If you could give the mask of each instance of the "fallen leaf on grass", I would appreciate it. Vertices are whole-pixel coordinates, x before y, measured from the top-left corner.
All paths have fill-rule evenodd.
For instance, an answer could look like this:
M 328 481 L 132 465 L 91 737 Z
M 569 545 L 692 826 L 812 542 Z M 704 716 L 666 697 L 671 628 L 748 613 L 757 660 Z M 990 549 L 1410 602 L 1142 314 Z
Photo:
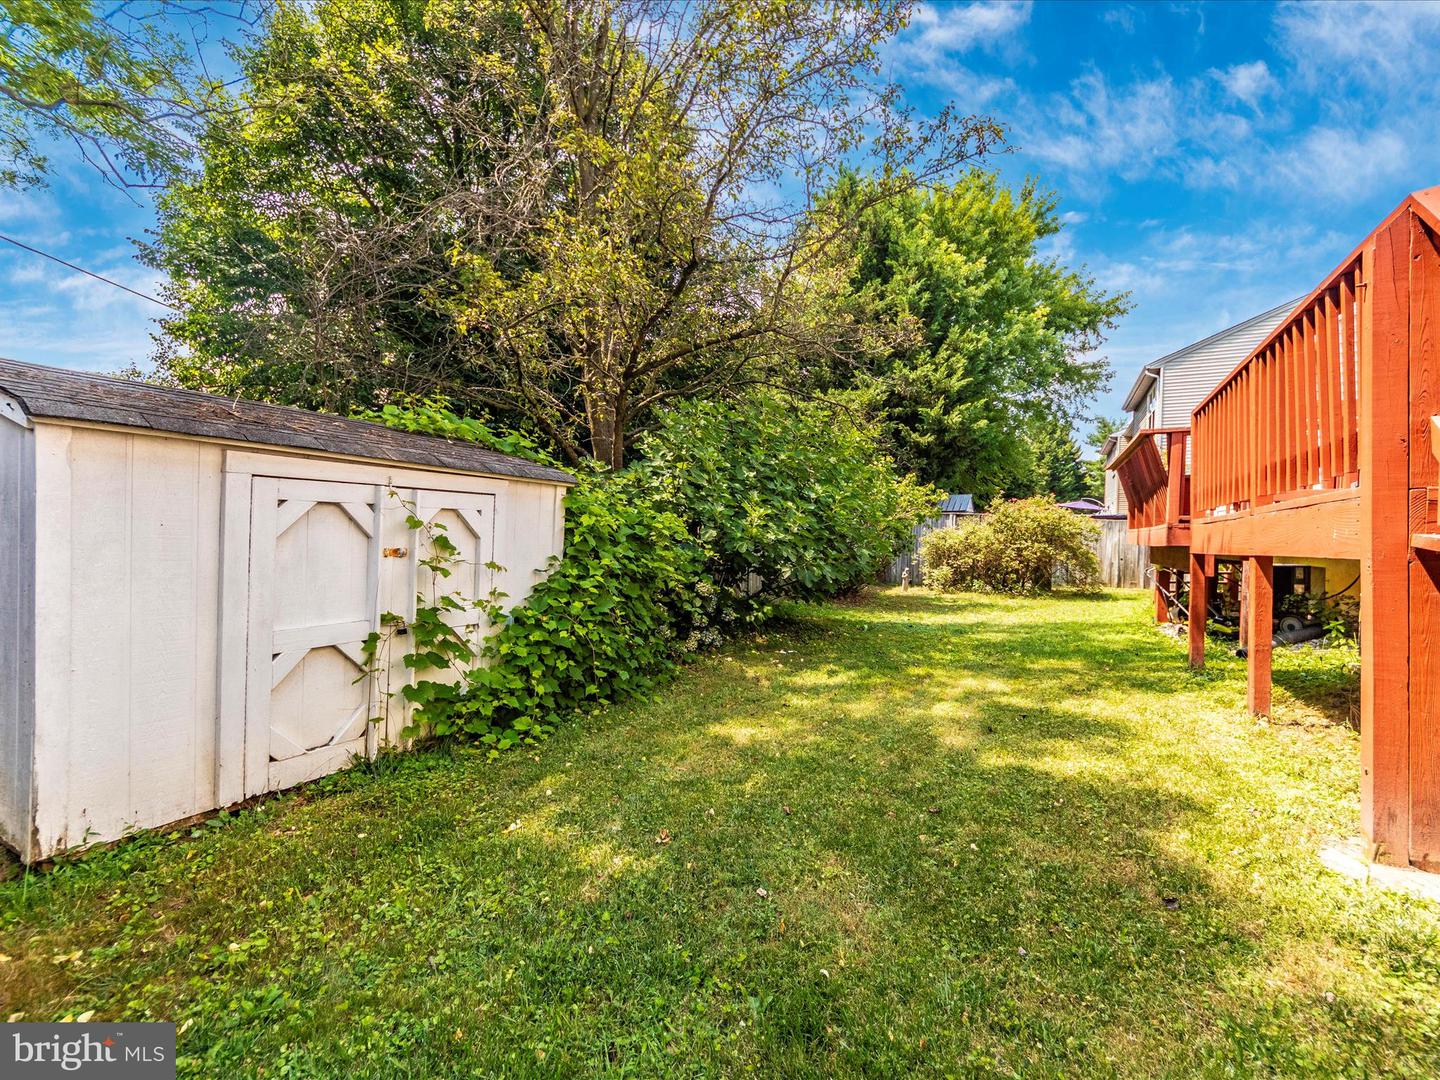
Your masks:
M 655 838 L 654 843 L 658 845 L 668 845 L 672 839 L 671 835 L 667 829 L 662 828 Z

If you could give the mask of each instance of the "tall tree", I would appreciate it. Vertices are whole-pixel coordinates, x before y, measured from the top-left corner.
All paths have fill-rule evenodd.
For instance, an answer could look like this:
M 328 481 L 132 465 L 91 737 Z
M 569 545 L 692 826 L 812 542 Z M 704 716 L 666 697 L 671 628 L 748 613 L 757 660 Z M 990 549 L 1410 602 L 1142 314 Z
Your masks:
M 1111 435 L 1120 431 L 1126 426 L 1123 420 L 1105 417 L 1098 417 L 1085 440 L 1086 445 L 1092 452 L 1092 456 L 1085 460 L 1085 466 L 1087 495 L 1104 501 L 1106 464 L 1103 452 L 1104 443 Z
M 903 346 L 848 353 L 843 362 L 819 368 L 817 378 L 830 386 L 851 388 L 883 416 L 898 462 L 935 486 L 990 499 L 1001 493 L 1026 494 L 1034 483 L 1034 457 L 1029 435 L 1049 424 L 1069 425 L 1110 378 L 1109 363 L 1095 352 L 1108 328 L 1128 309 L 1127 296 L 1105 294 L 1088 276 L 1040 253 L 1040 243 L 1060 231 L 1055 198 L 1029 182 L 1013 192 L 988 173 L 973 171 L 952 185 L 911 191 L 859 210 L 862 225 L 847 301 L 856 319 L 880 319 L 911 332 Z M 831 195 L 842 206 L 866 200 L 870 181 L 847 176 Z
M 1035 494 L 1049 494 L 1059 501 L 1068 501 L 1081 498 L 1088 494 L 1087 478 L 1081 458 L 1082 452 L 1067 423 L 1048 419 L 1037 425 L 1028 437 L 1033 460 Z
M 405 393 L 439 392 L 539 430 L 573 459 L 587 454 L 616 466 L 653 407 L 671 398 L 713 393 L 758 377 L 802 348 L 834 349 L 852 324 L 827 322 L 816 294 L 835 287 L 854 217 L 817 212 L 816 200 L 846 160 L 865 160 L 880 177 L 853 206 L 857 213 L 978 158 L 1000 141 L 1000 129 L 981 117 L 916 120 L 881 73 L 878 49 L 906 21 L 907 5 L 713 0 L 323 0 L 316 4 L 281 3 L 264 39 L 238 56 L 247 79 L 244 119 L 215 123 L 205 138 L 203 174 L 166 198 L 152 262 L 170 273 L 183 314 L 167 324 L 166 370 L 181 381 L 342 409 Z
M 87 0 L 0 0 L 0 188 L 42 185 L 52 167 L 47 151 L 68 143 L 108 181 L 120 187 L 151 186 L 174 174 L 191 157 L 198 122 L 211 101 L 215 85 L 205 75 L 201 43 L 207 35 L 247 28 L 255 17 L 260 0 L 236 0 L 227 7 L 174 0 L 116 0 L 101 5 Z

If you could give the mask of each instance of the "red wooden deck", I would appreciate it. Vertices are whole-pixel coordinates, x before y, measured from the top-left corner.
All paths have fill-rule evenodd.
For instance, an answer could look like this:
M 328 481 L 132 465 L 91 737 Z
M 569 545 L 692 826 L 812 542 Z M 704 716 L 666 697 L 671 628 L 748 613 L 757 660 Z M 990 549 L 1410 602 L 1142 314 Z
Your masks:
M 1205 611 L 1217 559 L 1245 561 L 1250 707 L 1262 715 L 1269 710 L 1273 559 L 1355 559 L 1360 561 L 1362 684 L 1362 826 L 1378 861 L 1440 870 L 1440 531 L 1436 513 L 1440 451 L 1440 187 L 1410 195 L 1194 410 L 1189 428 L 1143 431 L 1113 463 L 1128 497 L 1131 539 L 1153 547 L 1189 549 L 1191 610 Z M 1204 664 L 1203 620 L 1191 620 L 1190 663 Z

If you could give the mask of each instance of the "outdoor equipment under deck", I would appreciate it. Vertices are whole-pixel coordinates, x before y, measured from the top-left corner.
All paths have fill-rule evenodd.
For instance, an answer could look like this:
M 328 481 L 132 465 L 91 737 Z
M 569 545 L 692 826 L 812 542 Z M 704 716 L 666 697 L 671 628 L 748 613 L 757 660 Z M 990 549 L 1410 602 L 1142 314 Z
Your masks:
M 1193 412 L 1190 427 L 1142 431 L 1113 462 L 1128 499 L 1130 538 L 1155 548 L 1188 551 L 1191 611 L 1207 612 L 1218 559 L 1244 561 L 1250 708 L 1261 715 L 1269 712 L 1274 560 L 1355 559 L 1360 563 L 1362 827 L 1378 861 L 1440 870 L 1440 539 L 1436 495 L 1440 477 L 1440 187 L 1409 195 Z M 1189 642 L 1191 665 L 1203 665 L 1205 619 L 1190 619 Z

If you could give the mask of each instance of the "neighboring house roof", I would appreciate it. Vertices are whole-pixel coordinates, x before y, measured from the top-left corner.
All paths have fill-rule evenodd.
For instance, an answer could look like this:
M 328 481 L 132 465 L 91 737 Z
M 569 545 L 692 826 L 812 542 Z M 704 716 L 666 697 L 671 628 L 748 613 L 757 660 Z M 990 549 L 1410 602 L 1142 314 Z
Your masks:
M 1213 353 L 1226 370 L 1218 372 L 1207 393 L 1241 360 L 1245 358 L 1298 305 L 1298 298 L 1277 306 L 1159 358 L 1145 366 L 1138 375 L 1124 403 L 1125 412 L 1135 412 L 1140 408 L 1151 383 L 1157 380 L 1161 369 L 1180 364 L 1202 353 Z
M 972 494 L 950 494 L 940 506 L 940 513 L 974 513 L 974 498 Z
M 0 390 L 15 398 L 28 416 L 89 422 L 447 468 L 491 475 L 572 484 L 576 479 L 566 472 L 484 448 L 478 444 L 400 431 L 376 424 L 293 408 L 152 385 L 146 383 L 0 359 Z

